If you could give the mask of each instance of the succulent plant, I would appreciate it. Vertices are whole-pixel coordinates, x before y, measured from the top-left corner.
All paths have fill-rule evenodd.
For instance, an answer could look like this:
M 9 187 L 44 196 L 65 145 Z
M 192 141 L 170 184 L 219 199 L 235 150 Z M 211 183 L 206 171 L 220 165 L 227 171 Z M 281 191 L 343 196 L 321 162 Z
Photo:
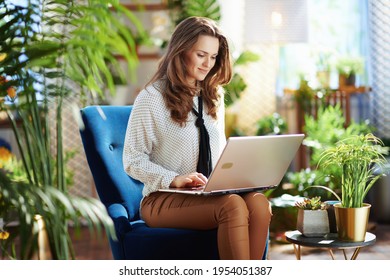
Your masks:
M 329 205 L 324 202 L 321 201 L 321 197 L 319 196 L 314 196 L 316 197 L 308 198 L 304 198 L 303 201 L 299 201 L 295 203 L 295 206 L 301 209 L 306 210 L 325 210 L 327 209 Z

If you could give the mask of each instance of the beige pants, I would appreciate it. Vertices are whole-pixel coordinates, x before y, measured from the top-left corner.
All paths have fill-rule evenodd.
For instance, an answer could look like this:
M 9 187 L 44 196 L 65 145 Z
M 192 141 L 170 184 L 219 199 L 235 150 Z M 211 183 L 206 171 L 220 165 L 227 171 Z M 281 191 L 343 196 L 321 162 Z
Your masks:
M 219 254 L 221 259 L 234 259 L 238 260 L 261 259 L 265 248 L 272 212 L 270 204 L 268 200 L 263 194 L 254 192 L 239 195 L 235 194 L 231 194 L 211 196 L 202 196 L 157 192 L 151 194 L 143 199 L 141 210 L 142 217 L 149 226 L 154 227 L 165 227 L 206 230 L 211 229 L 218 228 L 218 244 Z

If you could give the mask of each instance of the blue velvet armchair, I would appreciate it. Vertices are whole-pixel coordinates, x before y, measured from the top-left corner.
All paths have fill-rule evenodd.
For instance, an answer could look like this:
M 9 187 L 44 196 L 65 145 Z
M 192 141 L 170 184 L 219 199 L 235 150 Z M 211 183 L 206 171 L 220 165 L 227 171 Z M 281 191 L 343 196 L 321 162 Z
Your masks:
M 82 109 L 81 113 L 84 124 L 84 128 L 80 130 L 82 140 L 87 160 L 95 183 L 96 189 L 100 199 L 107 209 L 109 216 L 113 219 L 117 237 L 116 241 L 110 238 L 110 245 L 114 259 L 122 260 L 126 259 L 141 260 L 153 259 L 158 260 L 195 260 L 218 259 L 217 238 L 217 230 L 209 230 L 205 231 L 167 228 L 150 228 L 140 219 L 139 209 L 143 184 L 127 175 L 123 168 L 122 157 L 124 138 L 128 121 L 133 106 L 89 106 Z

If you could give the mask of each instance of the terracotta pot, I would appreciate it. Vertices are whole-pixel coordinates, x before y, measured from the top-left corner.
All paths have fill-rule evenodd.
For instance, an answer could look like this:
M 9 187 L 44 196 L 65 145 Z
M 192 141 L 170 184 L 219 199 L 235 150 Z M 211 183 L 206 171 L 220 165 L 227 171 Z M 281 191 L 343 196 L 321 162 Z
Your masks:
M 346 208 L 342 207 L 341 203 L 334 205 L 336 220 L 338 235 L 338 237 L 340 240 L 352 242 L 363 242 L 365 239 L 369 217 L 370 210 L 371 206 L 370 204 L 364 203 L 363 207 L 357 208 Z
M 351 74 L 347 76 L 345 75 L 339 75 L 339 87 L 350 86 L 354 86 L 356 81 L 356 76 L 355 74 Z

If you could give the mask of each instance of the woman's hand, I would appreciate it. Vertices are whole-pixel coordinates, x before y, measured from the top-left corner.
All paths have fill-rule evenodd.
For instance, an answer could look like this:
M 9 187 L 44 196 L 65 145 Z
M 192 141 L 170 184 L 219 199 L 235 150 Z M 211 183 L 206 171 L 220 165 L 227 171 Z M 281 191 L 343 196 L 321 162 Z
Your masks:
M 195 172 L 187 174 L 181 175 L 175 177 L 170 186 L 171 187 L 178 188 L 189 187 L 193 187 L 202 186 L 206 184 L 208 180 L 202 173 Z

